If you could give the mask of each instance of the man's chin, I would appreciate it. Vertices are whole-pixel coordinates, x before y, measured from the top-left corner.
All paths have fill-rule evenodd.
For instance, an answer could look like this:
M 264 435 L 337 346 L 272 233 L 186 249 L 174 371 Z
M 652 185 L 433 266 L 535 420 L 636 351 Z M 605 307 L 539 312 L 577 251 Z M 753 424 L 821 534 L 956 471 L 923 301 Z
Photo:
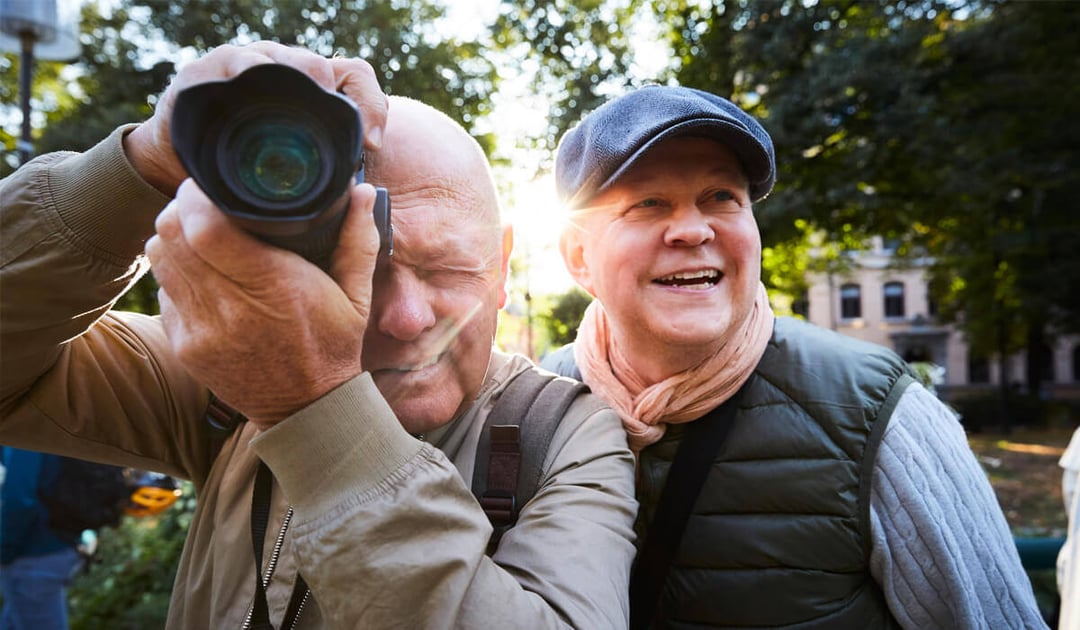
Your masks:
M 448 409 L 449 405 L 442 406 L 437 405 L 437 401 L 426 401 L 422 404 L 414 398 L 390 402 L 390 405 L 402 426 L 406 431 L 414 435 L 420 435 L 434 430 L 450 422 L 457 413 L 457 409 Z
M 414 434 L 423 433 L 442 425 L 451 420 L 457 412 L 458 405 L 449 400 L 458 389 L 455 383 L 448 382 L 444 379 L 426 378 L 417 378 L 417 373 L 387 370 L 373 372 L 372 377 L 376 386 L 407 431 Z

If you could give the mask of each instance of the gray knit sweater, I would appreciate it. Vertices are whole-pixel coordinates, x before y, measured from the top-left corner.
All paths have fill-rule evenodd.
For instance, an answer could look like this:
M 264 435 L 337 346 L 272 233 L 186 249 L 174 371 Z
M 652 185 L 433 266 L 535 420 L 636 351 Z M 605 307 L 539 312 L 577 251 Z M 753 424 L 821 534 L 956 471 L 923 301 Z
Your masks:
M 900 400 L 879 449 L 871 496 L 871 532 L 873 538 L 870 571 L 882 588 L 894 616 L 905 629 L 1017 628 L 1046 628 L 1035 603 L 1029 579 L 1023 569 L 1016 546 L 988 480 L 969 447 L 965 433 L 953 413 L 918 383 L 910 385 Z

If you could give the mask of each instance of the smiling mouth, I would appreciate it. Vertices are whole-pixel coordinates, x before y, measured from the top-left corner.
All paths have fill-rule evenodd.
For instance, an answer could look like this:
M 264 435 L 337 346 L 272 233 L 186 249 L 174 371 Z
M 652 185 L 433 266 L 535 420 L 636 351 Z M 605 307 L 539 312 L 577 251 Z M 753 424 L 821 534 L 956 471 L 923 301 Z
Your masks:
M 444 352 L 435 355 L 422 364 L 417 364 L 398 367 L 388 367 L 376 371 L 385 372 L 400 373 L 419 372 L 437 364 L 446 354 L 445 350 Z
M 690 272 L 678 273 L 654 279 L 652 282 L 666 286 L 695 289 L 704 289 L 712 287 L 719 283 L 722 275 L 718 270 L 712 269 Z

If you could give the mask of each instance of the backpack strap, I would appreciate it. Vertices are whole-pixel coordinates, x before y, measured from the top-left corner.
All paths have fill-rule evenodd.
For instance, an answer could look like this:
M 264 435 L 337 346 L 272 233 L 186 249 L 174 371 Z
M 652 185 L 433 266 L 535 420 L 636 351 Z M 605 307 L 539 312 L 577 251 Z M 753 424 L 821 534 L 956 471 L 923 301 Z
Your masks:
M 570 404 L 581 394 L 589 391 L 587 386 L 575 380 L 530 368 L 517 373 L 502 391 L 486 419 L 477 448 L 472 489 L 494 528 L 487 551 L 492 554 L 502 534 L 516 523 L 520 508 L 532 498 L 538 487 L 550 441 Z M 205 418 L 211 428 L 213 457 L 217 455 L 225 441 L 246 418 L 211 394 Z
M 242 422 L 246 422 L 246 417 L 222 401 L 210 391 L 207 408 L 205 414 L 205 419 L 210 428 L 211 462 L 216 459 L 227 440 Z
M 530 500 L 538 488 L 544 460 L 552 437 L 569 405 L 588 388 L 580 382 L 529 368 L 515 375 L 500 394 L 487 418 L 478 443 L 472 483 L 472 489 L 494 528 L 488 547 L 488 554 L 493 553 L 503 533 L 515 524 L 521 507 Z

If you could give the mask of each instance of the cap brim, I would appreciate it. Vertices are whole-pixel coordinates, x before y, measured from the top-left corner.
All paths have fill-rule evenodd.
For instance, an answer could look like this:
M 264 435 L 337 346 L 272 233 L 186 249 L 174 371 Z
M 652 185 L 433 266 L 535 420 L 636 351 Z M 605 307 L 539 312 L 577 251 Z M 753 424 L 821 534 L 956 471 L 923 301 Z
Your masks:
M 659 144 L 671 138 L 682 136 L 699 136 L 715 139 L 732 150 L 739 159 L 747 179 L 752 200 L 756 202 L 767 193 L 770 187 L 771 160 L 767 151 L 751 133 L 734 123 L 716 118 L 699 118 L 681 122 L 670 127 L 652 137 L 624 160 L 617 170 L 596 188 L 590 196 L 604 192 L 613 185 L 642 157 Z

